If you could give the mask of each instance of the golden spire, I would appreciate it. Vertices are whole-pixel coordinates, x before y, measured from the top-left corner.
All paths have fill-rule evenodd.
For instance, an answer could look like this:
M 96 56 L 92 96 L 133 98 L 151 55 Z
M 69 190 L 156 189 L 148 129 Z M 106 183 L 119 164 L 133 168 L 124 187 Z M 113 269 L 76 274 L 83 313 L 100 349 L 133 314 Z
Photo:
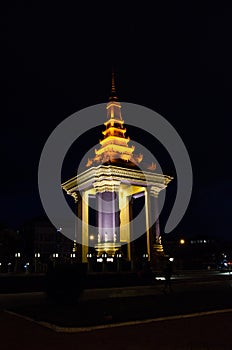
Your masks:
M 128 144 L 130 140 L 129 137 L 125 137 L 126 129 L 124 126 L 124 121 L 121 114 L 121 105 L 116 94 L 115 81 L 115 77 L 114 70 L 112 70 L 111 90 L 111 94 L 108 102 L 106 107 L 107 113 L 107 119 L 104 124 L 106 128 L 102 133 L 104 137 L 100 142 L 101 147 L 95 150 L 95 157 L 87 160 L 86 167 L 94 166 L 96 164 L 104 164 L 110 162 L 115 164 L 122 161 L 129 162 L 129 161 L 135 164 L 142 162 L 143 155 L 134 156 L 134 146 L 129 146 Z
M 112 95 L 116 93 L 115 86 L 115 75 L 113 70 L 112 72 L 112 86 L 111 93 Z
M 118 99 L 116 95 L 115 80 L 115 76 L 114 69 L 112 69 L 112 74 L 111 89 L 111 95 L 109 99 L 109 101 L 113 101 L 118 100 Z

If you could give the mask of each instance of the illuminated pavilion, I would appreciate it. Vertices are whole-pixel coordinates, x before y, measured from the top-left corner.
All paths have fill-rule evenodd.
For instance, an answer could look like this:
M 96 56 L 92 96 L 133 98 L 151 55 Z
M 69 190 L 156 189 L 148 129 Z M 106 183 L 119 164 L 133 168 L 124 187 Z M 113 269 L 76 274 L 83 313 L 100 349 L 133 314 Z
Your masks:
M 130 138 L 125 136 L 126 130 L 121 112 L 121 105 L 116 96 L 114 74 L 112 74 L 112 87 L 109 101 L 106 107 L 107 115 L 103 136 L 99 148 L 95 150 L 95 156 L 87 161 L 86 170 L 61 185 L 67 194 L 73 196 L 77 205 L 77 215 L 81 220 L 81 225 L 77 226 L 76 236 L 77 240 L 77 252 L 80 262 L 88 262 L 90 247 L 94 247 L 98 257 L 106 256 L 111 261 L 116 258 L 118 252 L 123 252 L 123 258 L 134 266 L 134 262 L 142 257 L 137 255 L 134 245 L 133 226 L 131 222 L 133 218 L 133 203 L 136 198 L 143 197 L 145 209 L 144 227 L 144 242 L 143 254 L 155 269 L 157 259 L 163 254 L 158 216 L 158 198 L 160 191 L 166 188 L 172 177 L 154 172 L 157 166 L 153 163 L 143 170 L 143 154 L 134 155 L 134 146 L 129 145 Z M 94 200 L 96 204 L 96 227 L 95 231 L 89 226 L 91 209 L 89 203 Z

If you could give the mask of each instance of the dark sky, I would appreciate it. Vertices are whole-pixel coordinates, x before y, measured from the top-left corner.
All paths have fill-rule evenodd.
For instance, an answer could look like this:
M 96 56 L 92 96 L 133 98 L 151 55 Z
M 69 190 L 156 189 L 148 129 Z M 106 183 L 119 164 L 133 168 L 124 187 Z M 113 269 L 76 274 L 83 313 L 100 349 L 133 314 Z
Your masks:
M 2 104 L 1 137 L 1 221 L 15 227 L 24 221 L 42 213 L 37 186 L 37 174 L 39 158 L 44 144 L 49 135 L 58 124 L 74 112 L 97 103 L 107 102 L 110 90 L 111 68 L 115 67 L 117 90 L 121 101 L 137 103 L 153 109 L 167 119 L 175 128 L 182 138 L 189 152 L 193 167 L 194 183 L 192 200 L 185 216 L 175 231 L 183 235 L 194 234 L 216 235 L 230 238 L 231 232 L 230 222 L 232 190 L 230 169 L 231 130 L 230 126 L 231 112 L 231 83 L 232 79 L 231 58 L 231 7 L 225 7 L 219 2 L 205 1 L 198 5 L 193 1 L 171 1 L 153 2 L 154 8 L 147 4 L 131 2 L 131 6 L 127 9 L 119 2 L 107 2 L 105 6 L 102 2 L 74 2 L 42 5 L 38 2 L 10 4 L 7 13 L 3 15 L 2 52 L 6 53 L 1 76 L 7 95 Z M 163 173 L 172 173 L 171 163 L 161 146 L 157 144 L 155 156 L 163 166 Z M 174 200 L 175 182 L 169 192 L 170 203 Z M 66 160 L 64 174 L 70 174 L 73 170 Z M 78 156 L 85 149 L 84 142 L 80 140 Z M 91 135 L 98 141 L 101 135 L 95 130 Z M 136 138 L 136 130 L 127 131 L 130 136 Z

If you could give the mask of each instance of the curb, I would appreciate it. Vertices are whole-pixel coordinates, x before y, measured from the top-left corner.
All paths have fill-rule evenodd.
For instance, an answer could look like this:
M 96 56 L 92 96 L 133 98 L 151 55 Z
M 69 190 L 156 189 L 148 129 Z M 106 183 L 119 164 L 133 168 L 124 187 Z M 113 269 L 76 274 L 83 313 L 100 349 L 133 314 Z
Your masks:
M 161 317 L 149 319 L 134 321 L 122 322 L 113 324 L 105 324 L 93 326 L 79 327 L 64 327 L 58 326 L 54 324 L 49 323 L 35 320 L 29 317 L 13 312 L 5 310 L 4 312 L 14 316 L 19 317 L 28 321 L 32 322 L 49 329 L 54 331 L 58 333 L 74 333 L 89 332 L 97 330 L 102 330 L 112 328 L 131 326 L 147 324 L 155 322 L 174 320 L 184 319 L 189 318 L 198 317 L 217 314 L 226 313 L 232 312 L 232 308 L 228 308 L 230 309 L 225 309 L 209 311 L 187 314 L 171 316 Z

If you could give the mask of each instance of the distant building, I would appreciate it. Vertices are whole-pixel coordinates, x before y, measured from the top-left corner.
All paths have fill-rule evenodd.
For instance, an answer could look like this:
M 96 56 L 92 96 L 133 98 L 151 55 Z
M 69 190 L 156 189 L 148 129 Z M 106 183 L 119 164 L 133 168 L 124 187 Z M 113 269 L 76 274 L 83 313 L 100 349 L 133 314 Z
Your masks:
M 214 237 L 210 237 L 207 235 L 201 235 L 197 234 L 183 239 L 182 236 L 173 234 L 165 236 L 163 240 L 164 248 L 165 253 L 173 257 L 174 257 L 176 267 L 182 269 L 196 269 L 217 268 L 218 263 L 221 259 L 223 252 L 226 252 L 230 257 L 230 251 L 232 254 L 232 249 L 231 245 L 223 240 L 217 239 Z
M 47 218 L 41 217 L 27 222 L 19 229 L 21 240 L 21 251 L 22 255 L 29 259 L 33 259 L 35 256 L 35 254 L 39 255 L 40 260 L 46 262 L 53 257 L 54 254 L 59 254 L 55 256 L 61 260 L 65 259 L 70 256 L 73 248 L 73 241 L 70 240 L 54 227 Z
M 7 227 L 4 225 L 0 225 L 0 273 L 3 272 L 8 272 L 12 271 L 15 252 L 18 248 L 20 241 L 19 237 L 16 231 Z

